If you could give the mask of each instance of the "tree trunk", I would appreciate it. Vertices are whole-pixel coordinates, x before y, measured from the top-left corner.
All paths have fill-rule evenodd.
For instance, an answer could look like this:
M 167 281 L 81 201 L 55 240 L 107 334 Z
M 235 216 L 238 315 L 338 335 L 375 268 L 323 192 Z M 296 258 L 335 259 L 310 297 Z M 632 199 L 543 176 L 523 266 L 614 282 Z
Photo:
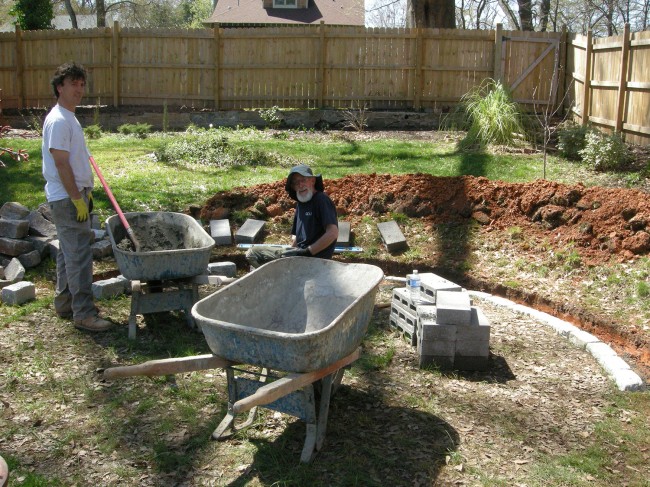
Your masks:
M 74 29 L 78 29 L 78 27 L 76 15 L 73 8 L 71 4 L 71 0 L 66 0 L 64 1 L 66 10 L 70 18 L 73 30 Z
M 407 0 L 407 27 L 430 28 L 456 28 L 455 19 L 455 4 L 454 0 Z
M 97 27 L 105 27 L 106 25 L 106 12 L 105 1 L 103 0 L 97 0 L 96 3 L 96 9 Z
M 550 0 L 540 0 L 540 32 L 546 32 L 548 27 L 549 17 L 551 4 Z
M 512 25 L 514 30 L 520 30 L 520 26 L 519 21 L 513 10 L 511 9 L 509 3 L 508 5 L 508 0 L 498 0 L 499 5 L 500 5 L 502 10 Z
M 518 5 L 519 9 L 519 15 L 521 24 L 521 31 L 533 31 L 532 12 L 532 0 L 517 0 Z

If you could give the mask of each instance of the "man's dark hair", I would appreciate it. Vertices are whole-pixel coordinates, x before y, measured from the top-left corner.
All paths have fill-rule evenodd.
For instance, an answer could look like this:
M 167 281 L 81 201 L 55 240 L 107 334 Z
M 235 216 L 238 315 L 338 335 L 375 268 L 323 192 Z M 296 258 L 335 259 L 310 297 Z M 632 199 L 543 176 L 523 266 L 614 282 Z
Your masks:
M 56 87 L 63 85 L 66 78 L 68 78 L 74 81 L 81 79 L 86 82 L 87 72 L 83 66 L 74 62 L 69 62 L 58 67 L 51 81 L 51 83 L 56 98 L 58 99 L 59 93 Z

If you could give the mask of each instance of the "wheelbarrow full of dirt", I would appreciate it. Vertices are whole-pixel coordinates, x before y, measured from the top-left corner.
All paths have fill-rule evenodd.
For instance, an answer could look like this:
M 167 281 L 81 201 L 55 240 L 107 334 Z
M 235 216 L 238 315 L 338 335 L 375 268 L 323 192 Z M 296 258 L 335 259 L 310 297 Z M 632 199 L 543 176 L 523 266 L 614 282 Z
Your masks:
M 178 310 L 184 310 L 189 324 L 193 326 L 194 322 L 191 316 L 191 308 L 198 300 L 198 281 L 192 278 L 206 273 L 214 241 L 194 218 L 184 214 L 169 212 L 141 212 L 124 214 L 140 245 L 136 251 L 117 214 L 106 219 L 106 227 L 118 267 L 123 276 L 131 281 L 132 299 L 131 314 L 129 320 L 129 338 L 135 338 L 137 314 L 142 314 Z
M 193 357 L 159 360 L 133 366 L 107 369 L 103 374 L 107 378 L 140 375 L 158 375 L 221 367 L 225 368 L 228 385 L 228 412 L 212 435 L 216 439 L 225 439 L 239 429 L 252 423 L 257 405 L 298 417 L 308 425 L 300 461 L 308 462 L 323 443 L 331 394 L 341 380 L 345 368 L 359 357 L 361 341 L 365 335 L 374 307 L 375 296 L 384 273 L 378 267 L 366 264 L 349 264 L 328 260 L 304 257 L 292 257 L 272 261 L 196 303 L 192 309 L 192 315 L 204 334 L 212 354 Z M 250 410 L 247 420 L 240 426 L 235 425 L 236 415 Z

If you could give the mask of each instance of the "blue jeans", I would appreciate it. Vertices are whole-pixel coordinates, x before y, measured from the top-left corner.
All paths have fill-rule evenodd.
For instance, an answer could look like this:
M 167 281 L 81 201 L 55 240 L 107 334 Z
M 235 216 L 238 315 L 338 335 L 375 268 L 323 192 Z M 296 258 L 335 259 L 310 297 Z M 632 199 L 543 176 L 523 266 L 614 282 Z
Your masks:
M 57 278 L 54 305 L 58 315 L 68 315 L 72 313 L 73 320 L 78 321 L 97 314 L 92 295 L 93 261 L 91 246 L 94 235 L 91 229 L 91 217 L 83 222 L 77 222 L 77 211 L 70 198 L 49 203 L 59 242 L 59 250 L 56 257 L 57 267 Z M 83 192 L 84 200 L 88 203 L 87 196 Z

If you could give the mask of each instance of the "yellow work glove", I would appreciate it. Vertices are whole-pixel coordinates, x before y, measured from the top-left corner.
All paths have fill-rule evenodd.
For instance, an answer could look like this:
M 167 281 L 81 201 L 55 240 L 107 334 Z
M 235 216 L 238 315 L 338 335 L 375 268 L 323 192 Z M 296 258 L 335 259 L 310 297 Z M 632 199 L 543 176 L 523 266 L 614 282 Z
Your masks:
M 72 199 L 72 203 L 73 203 L 77 211 L 77 221 L 82 222 L 88 220 L 89 212 L 88 207 L 85 202 L 83 198 L 78 199 Z

